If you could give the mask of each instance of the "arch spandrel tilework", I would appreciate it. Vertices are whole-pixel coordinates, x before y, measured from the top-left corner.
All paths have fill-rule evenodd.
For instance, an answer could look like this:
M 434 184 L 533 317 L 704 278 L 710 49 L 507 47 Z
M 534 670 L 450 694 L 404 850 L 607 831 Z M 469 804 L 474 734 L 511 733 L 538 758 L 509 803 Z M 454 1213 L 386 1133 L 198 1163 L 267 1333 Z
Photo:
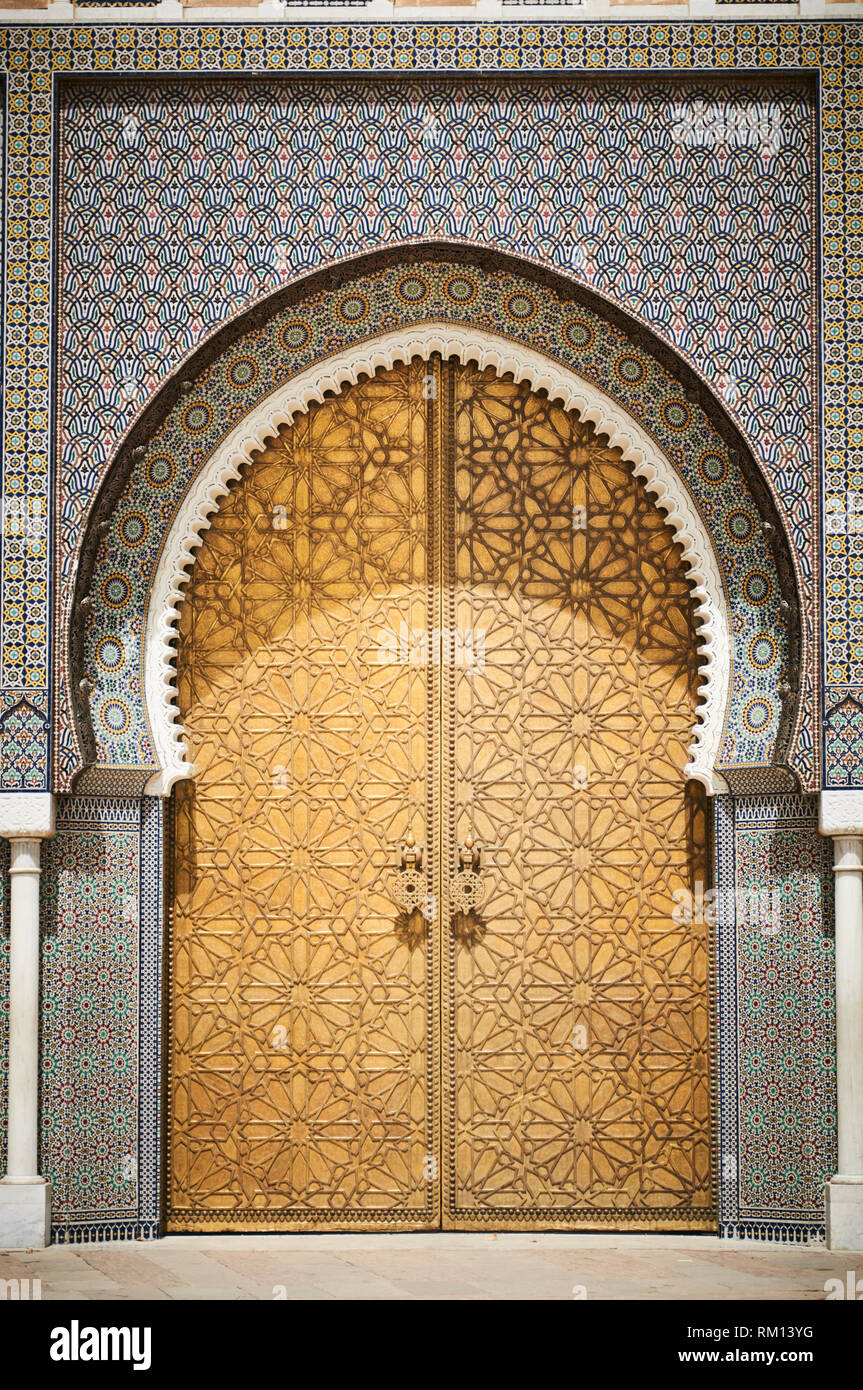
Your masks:
M 509 376 L 542 392 L 586 422 L 618 452 L 625 466 L 643 481 L 674 530 L 689 577 L 701 687 L 686 772 L 712 792 L 724 784 L 714 771 L 725 731 L 732 666 L 730 625 L 725 584 L 709 533 L 674 466 L 647 432 L 594 383 L 523 344 L 487 331 L 434 322 L 415 323 L 329 357 L 294 376 L 254 408 L 222 441 L 193 479 L 166 534 L 150 588 L 142 658 L 143 693 L 159 775 L 147 783 L 149 792 L 164 794 L 176 779 L 190 774 L 182 728 L 177 716 L 175 626 L 187 580 L 194 569 L 194 548 L 203 532 L 212 523 L 223 493 L 279 430 L 316 401 L 384 368 L 416 359 L 427 362 L 434 354 L 491 369 L 497 377 Z M 423 281 L 408 270 L 402 285 Z
M 630 75 L 612 88 L 595 73 L 570 76 L 580 65 L 618 66 L 602 45 L 647 42 L 642 65 L 654 67 L 653 51 L 680 62 L 682 30 L 669 25 L 590 27 L 588 45 L 578 26 L 491 26 L 482 29 L 481 61 L 476 61 L 476 27 L 376 26 L 372 51 L 350 27 L 352 81 L 245 79 L 210 84 L 134 83 L 64 87 L 62 124 L 60 276 L 65 288 L 60 326 L 60 602 L 65 615 L 82 515 L 124 429 L 167 372 L 214 328 L 286 278 L 353 254 L 407 239 L 463 239 L 554 267 L 640 314 L 703 372 L 753 440 L 755 455 L 786 505 L 803 602 L 802 702 L 793 761 L 804 785 L 815 785 L 818 776 L 817 559 L 818 497 L 815 487 L 814 104 L 806 79 L 703 78 Z M 763 102 L 781 114 L 782 139 L 777 149 L 690 147 L 674 141 L 670 112 L 695 99 L 716 106 Z M 306 67 L 334 70 L 343 35 L 322 25 L 318 33 L 297 27 Z M 63 689 L 64 655 L 58 644 L 57 766 L 64 786 L 75 763 Z M 285 40 L 284 31 L 263 29 L 269 64 Z M 544 70 L 531 78 L 493 75 L 509 65 Z M 358 67 L 411 68 L 411 73 L 359 76 Z M 561 41 L 554 77 L 548 71 L 554 39 Z M 476 82 L 452 71 L 487 67 Z M 219 29 L 207 31 L 220 61 Z M 421 78 L 428 68 L 441 73 L 432 86 Z
M 859 495 L 860 450 L 854 404 L 847 391 L 859 372 L 855 264 L 860 248 L 854 201 L 860 189 L 856 160 L 861 128 L 859 25 L 842 19 L 675 22 L 621 19 L 606 23 L 535 22 L 354 25 L 350 24 L 124 25 L 81 26 L 74 43 L 70 25 L 13 25 L 0 29 L 0 68 L 6 74 L 10 138 L 7 148 L 7 226 L 18 228 L 6 246 L 9 281 L 27 289 L 7 300 L 4 356 L 7 477 L 18 485 L 35 470 L 48 472 L 54 194 L 51 151 L 58 113 L 56 75 L 233 73 L 261 70 L 264 51 L 268 71 L 289 75 L 326 72 L 353 75 L 372 68 L 402 72 L 587 74 L 641 72 L 690 78 L 708 74 L 775 81 L 809 72 L 819 80 L 817 121 L 824 160 L 819 190 L 824 252 L 824 483 L 827 502 L 846 506 Z M 0 678 L 4 704 L 16 703 L 24 693 L 45 703 L 48 691 L 49 558 L 45 547 L 28 558 L 26 590 L 15 589 L 17 559 L 6 560 L 3 663 Z M 863 537 L 854 534 L 830 538 L 822 548 L 826 573 L 825 709 L 828 714 L 863 683 L 863 622 L 851 568 L 858 563 Z M 863 740 L 858 729 L 844 741 L 842 767 L 834 765 L 828 748 L 827 785 L 860 785 L 863 778 Z M 817 761 L 819 732 L 816 713 L 805 732 Z M 47 478 L 30 477 L 36 496 L 47 497 Z M 49 774 L 47 742 L 43 741 L 40 767 L 47 786 Z M 67 740 L 67 725 L 61 712 L 57 743 Z
M 835 1023 L 834 894 L 831 843 L 818 833 L 817 798 L 791 795 L 715 799 L 715 907 L 718 989 L 719 1158 L 722 1172 L 721 1221 L 724 1234 L 747 1238 L 789 1240 L 819 1239 L 823 1230 L 825 1180 L 836 1171 L 837 1147 Z
M 99 764 L 116 768 L 157 768 L 160 764 L 144 708 L 144 633 L 161 615 L 148 612 L 149 593 L 165 538 L 193 483 L 245 419 L 294 378 L 352 348 L 367 348 L 373 359 L 375 339 L 386 330 L 435 323 L 488 332 L 533 355 L 570 370 L 620 406 L 679 474 L 682 494 L 694 505 L 712 541 L 729 616 L 728 711 L 714 766 L 722 772 L 771 766 L 782 714 L 779 685 L 789 674 L 787 620 L 780 608 L 785 600 L 771 545 L 762 530 L 762 513 L 743 472 L 703 409 L 657 359 L 600 314 L 523 275 L 488 270 L 465 261 L 421 257 L 326 287 L 262 319 L 196 374 L 188 373 L 183 392 L 147 445 L 136 449 L 131 474 L 115 503 L 96 553 L 82 657 L 83 676 L 94 688 L 90 703 Z

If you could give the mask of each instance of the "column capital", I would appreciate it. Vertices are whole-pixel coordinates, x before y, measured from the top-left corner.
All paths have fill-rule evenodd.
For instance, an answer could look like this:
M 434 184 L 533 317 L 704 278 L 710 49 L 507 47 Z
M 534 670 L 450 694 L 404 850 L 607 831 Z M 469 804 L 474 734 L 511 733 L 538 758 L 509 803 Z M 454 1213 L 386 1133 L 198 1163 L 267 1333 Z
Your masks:
M 0 837 L 11 839 L 32 839 L 51 838 L 55 833 L 55 799 L 53 794 L 48 792 L 0 792 Z
M 820 795 L 819 818 L 819 828 L 821 833 L 826 836 L 847 838 L 863 836 L 863 789 L 823 790 Z
M 40 864 L 41 837 L 34 837 L 15 837 L 10 840 L 11 850 L 9 872 L 10 877 L 21 874 L 40 874 Z
M 863 875 L 863 838 L 856 836 L 846 836 L 838 835 L 833 837 L 834 858 L 833 869 L 834 875 L 845 874 L 852 874 Z

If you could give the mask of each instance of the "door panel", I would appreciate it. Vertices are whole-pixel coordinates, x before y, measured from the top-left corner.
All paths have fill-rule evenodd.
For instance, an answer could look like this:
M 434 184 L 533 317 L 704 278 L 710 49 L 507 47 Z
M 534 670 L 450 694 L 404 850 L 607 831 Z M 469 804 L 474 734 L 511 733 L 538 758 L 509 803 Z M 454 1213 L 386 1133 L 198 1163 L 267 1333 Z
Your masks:
M 444 1224 L 451 1227 L 551 1225 L 712 1228 L 707 1015 L 708 938 L 706 925 L 674 923 L 675 893 L 705 876 L 703 810 L 686 794 L 684 772 L 694 715 L 698 667 L 688 588 L 670 528 L 624 462 L 571 413 L 492 373 L 457 367 L 454 390 L 454 624 L 484 650 L 484 662 L 453 664 L 452 726 L 447 731 L 456 843 L 471 835 L 482 845 L 480 872 L 486 894 L 470 930 L 445 942 L 445 1120 L 450 1166 L 445 1178 Z
M 574 417 L 516 383 L 436 359 L 381 373 L 311 410 L 266 447 L 225 499 L 204 536 L 182 607 L 178 667 L 181 711 L 197 773 L 175 792 L 170 984 L 168 1229 L 175 1230 L 518 1228 L 714 1229 L 709 1130 L 707 926 L 674 923 L 675 894 L 706 878 L 704 805 L 684 788 L 698 677 L 689 591 L 670 529 L 625 464 Z M 422 848 L 426 912 L 400 913 L 393 885 L 408 830 Z M 478 845 L 482 902 L 471 912 L 465 894 L 477 849 Z
M 180 703 L 197 770 L 194 781 L 177 788 L 171 979 L 169 1230 L 290 1229 L 386 1225 L 397 1230 L 438 1224 L 438 1191 L 426 1160 L 438 1150 L 434 1049 L 428 1035 L 437 1011 L 433 939 L 409 940 L 398 933 L 386 869 L 408 828 L 425 839 L 431 731 L 427 667 L 399 662 L 390 637 L 429 626 L 426 405 L 420 364 L 385 374 L 314 409 L 268 446 L 222 504 L 199 552 L 182 611 L 179 651 Z

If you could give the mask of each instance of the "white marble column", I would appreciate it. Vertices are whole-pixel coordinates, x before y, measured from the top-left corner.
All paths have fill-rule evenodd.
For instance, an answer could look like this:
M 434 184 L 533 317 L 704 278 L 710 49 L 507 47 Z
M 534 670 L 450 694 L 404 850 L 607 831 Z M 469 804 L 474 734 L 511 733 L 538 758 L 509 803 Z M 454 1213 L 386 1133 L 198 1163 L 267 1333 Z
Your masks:
M 38 1170 L 39 1100 L 39 1033 L 40 923 L 39 900 L 41 839 L 53 833 L 53 798 L 46 794 L 24 793 L 0 795 L 0 833 L 10 839 L 9 954 L 9 1041 L 7 1115 L 7 1170 L 0 1182 L 0 1249 L 41 1248 L 50 1242 L 50 1185 Z
M 40 946 L 39 907 L 40 839 L 11 839 L 10 876 L 9 1051 L 8 1070 L 7 1181 L 19 1183 L 39 1181 L 38 1176 L 39 962 Z
M 821 799 L 821 830 L 833 837 L 835 889 L 836 1046 L 837 1070 L 838 1145 L 837 1172 L 828 1182 L 826 1196 L 827 1242 L 832 1251 L 863 1251 L 863 799 L 857 792 L 824 792 Z

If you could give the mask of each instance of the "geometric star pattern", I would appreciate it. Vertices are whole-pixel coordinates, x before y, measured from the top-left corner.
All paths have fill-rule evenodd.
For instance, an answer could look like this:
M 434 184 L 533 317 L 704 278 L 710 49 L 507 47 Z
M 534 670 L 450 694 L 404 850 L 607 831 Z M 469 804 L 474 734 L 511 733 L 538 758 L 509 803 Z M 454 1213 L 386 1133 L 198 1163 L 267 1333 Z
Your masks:
M 688 796 L 683 772 L 694 719 L 698 670 L 689 589 L 672 532 L 626 464 L 575 417 L 513 382 L 453 364 L 413 362 L 348 389 L 283 429 L 232 488 L 203 540 L 181 613 L 179 702 L 198 773 L 177 795 L 172 932 L 169 1224 L 173 1230 L 556 1224 L 715 1227 L 710 1163 L 708 941 L 706 924 L 674 921 L 674 902 L 704 874 L 704 816 L 699 796 Z M 422 920 L 400 916 L 391 891 L 400 845 L 409 829 L 423 846 L 431 907 Z M 458 843 L 477 835 L 486 897 L 476 914 L 455 914 L 450 903 Z
M 436 1202 L 436 1182 L 423 1163 L 436 1152 L 428 1041 L 430 949 L 396 932 L 388 875 L 408 828 L 422 836 L 427 772 L 426 669 L 377 661 L 386 632 L 427 626 L 425 410 L 420 363 L 321 404 L 270 444 L 220 507 L 200 549 L 181 613 L 180 703 L 198 773 L 177 797 L 171 1006 L 169 1224 L 173 1229 L 361 1223 L 386 1218 L 397 1226 L 429 1225 Z
M 507 66 L 581 73 L 587 67 L 624 71 L 634 65 L 663 72 L 717 69 L 733 77 L 742 69 L 793 70 L 801 64 L 821 71 L 821 141 L 825 157 L 821 183 L 825 240 L 826 481 L 843 500 L 849 487 L 860 487 L 859 407 L 849 403 L 849 383 L 858 382 L 861 369 L 855 304 L 854 259 L 860 251 L 857 209 L 860 103 L 857 29 L 852 24 L 785 21 L 775 25 L 758 18 L 741 23 L 483 26 L 471 24 L 432 26 L 206 26 L 104 25 L 93 27 L 11 25 L 2 31 L 0 61 L 5 69 L 10 135 L 8 150 L 8 203 L 6 364 L 7 488 L 25 484 L 46 494 L 49 486 L 49 393 L 53 198 L 50 154 L 57 115 L 55 74 L 185 72 L 246 67 L 265 53 L 268 66 L 298 71 L 396 66 L 432 70 Z M 44 684 L 49 557 L 46 546 L 33 546 L 20 574 L 21 554 L 9 543 L 6 558 L 8 704 L 18 702 L 26 679 L 28 699 L 37 699 Z M 859 586 L 859 536 L 828 544 L 831 678 L 840 697 L 849 689 L 859 694 L 861 660 Z M 831 877 L 828 869 L 815 893 L 815 912 L 828 914 Z M 845 762 L 835 769 L 837 786 L 859 780 Z M 845 751 L 859 768 L 859 734 L 855 750 L 850 728 Z M 754 1220 L 764 1234 L 772 1195 Z M 28 627 L 11 609 L 26 596 Z M 819 1222 L 819 1188 L 811 1208 L 814 1225 Z M 792 857 L 800 829 L 787 830 Z
M 470 833 L 482 844 L 487 892 L 481 911 L 486 928 L 477 944 L 453 943 L 446 980 L 452 1028 L 447 1079 L 454 1154 L 453 1224 L 551 1224 L 713 1227 L 716 1217 L 710 1184 L 708 931 L 704 921 L 675 922 L 675 905 L 705 877 L 705 820 L 700 791 L 687 796 L 684 771 L 694 718 L 698 668 L 689 589 L 677 544 L 656 505 L 619 455 L 574 415 L 493 373 L 457 368 L 455 413 L 456 630 L 484 630 L 484 670 L 455 666 L 453 793 L 459 843 Z

